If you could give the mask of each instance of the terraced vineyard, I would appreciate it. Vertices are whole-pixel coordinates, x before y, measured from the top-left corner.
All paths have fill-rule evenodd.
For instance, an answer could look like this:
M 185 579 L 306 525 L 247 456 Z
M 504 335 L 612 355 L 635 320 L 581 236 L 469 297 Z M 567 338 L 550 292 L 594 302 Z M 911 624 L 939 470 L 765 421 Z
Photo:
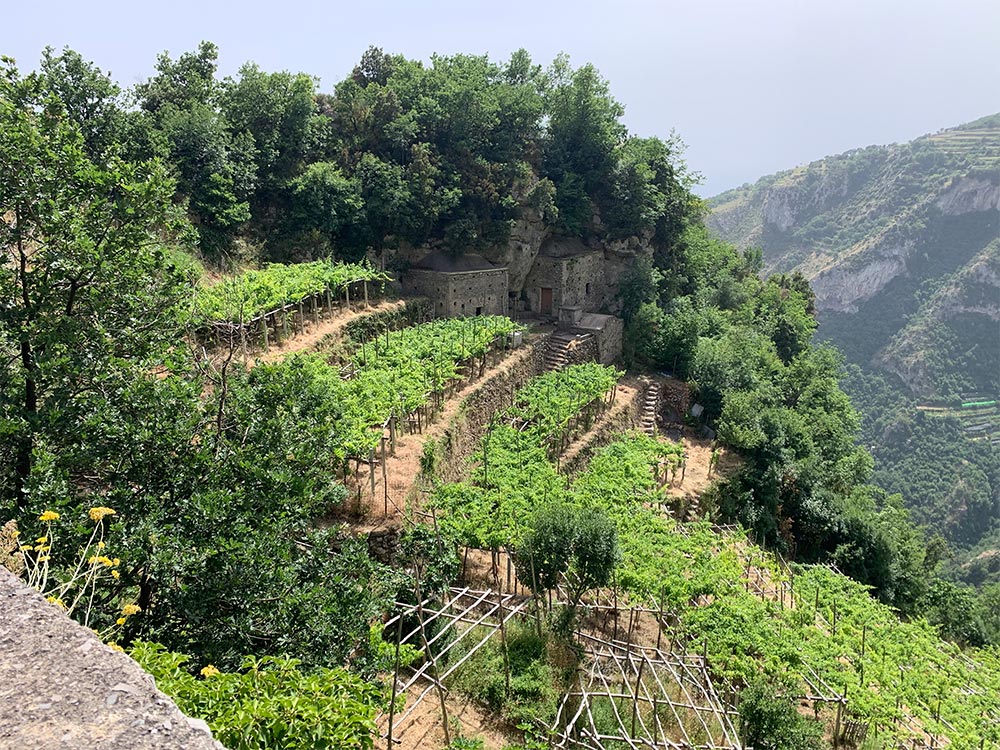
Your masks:
M 923 405 L 918 407 L 930 416 L 944 418 L 949 417 L 958 419 L 962 424 L 964 431 L 971 440 L 986 440 L 993 444 L 1000 444 L 1000 401 L 986 396 L 969 399 L 956 407 L 947 407 L 931 405 Z
M 503 345 L 507 335 L 518 329 L 518 325 L 506 317 L 484 317 L 480 318 L 440 320 L 392 331 L 358 344 L 352 358 L 353 366 L 345 371 L 315 354 L 298 354 L 276 363 L 257 366 L 261 378 L 273 372 L 295 371 L 312 383 L 311 389 L 337 408 L 338 416 L 331 444 L 333 456 L 342 463 L 351 458 L 367 458 L 383 438 L 387 423 L 404 419 L 444 390 L 451 382 L 462 376 L 464 369 L 483 366 L 476 359 L 484 359 L 488 352 Z
M 515 548 L 538 504 L 557 501 L 602 511 L 614 521 L 624 553 L 616 577 L 622 596 L 636 604 L 665 612 L 670 642 L 705 657 L 713 675 L 735 693 L 764 674 L 785 682 L 789 695 L 806 701 L 831 732 L 851 726 L 871 738 L 869 747 L 915 747 L 924 741 L 969 750 L 1000 744 L 1000 650 L 964 651 L 941 639 L 926 622 L 904 622 L 889 608 L 872 598 L 865 587 L 825 566 L 788 566 L 751 543 L 739 529 L 716 530 L 708 523 L 680 524 L 663 512 L 668 469 L 682 457 L 678 446 L 633 432 L 601 449 L 568 489 L 536 442 L 509 428 L 490 435 L 488 478 L 481 464 L 471 485 L 446 485 L 434 496 L 445 526 L 455 529 L 470 546 Z
M 224 321 L 247 321 L 290 305 L 297 304 L 310 296 L 339 291 L 351 283 L 364 281 L 379 282 L 389 281 L 389 276 L 366 265 L 316 261 L 291 265 L 271 264 L 259 270 L 250 270 L 236 276 L 228 277 L 217 283 L 199 288 L 193 299 L 191 317 L 195 326 Z

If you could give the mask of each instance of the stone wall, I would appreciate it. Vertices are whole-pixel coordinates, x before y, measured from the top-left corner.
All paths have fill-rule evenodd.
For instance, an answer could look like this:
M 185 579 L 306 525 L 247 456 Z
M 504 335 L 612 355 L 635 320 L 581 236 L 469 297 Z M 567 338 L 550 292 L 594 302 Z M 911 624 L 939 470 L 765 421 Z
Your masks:
M 509 407 L 512 403 L 514 393 L 533 377 L 542 372 L 544 363 L 545 339 L 533 338 L 524 344 L 524 348 L 511 354 L 509 364 L 501 370 L 486 374 L 479 387 L 464 400 L 442 436 L 435 444 L 437 459 L 435 477 L 444 482 L 458 482 L 467 478 L 471 467 L 470 459 L 479 446 L 493 414 Z
M 606 307 L 608 300 L 604 254 L 601 250 L 562 259 L 562 305 L 576 307 L 589 311 L 598 311 Z
M 4 568 L 0 566 L 0 747 L 24 750 L 194 750 L 225 750 L 213 738 L 205 722 L 186 717 L 167 696 L 156 688 L 153 678 L 129 657 L 106 646 L 92 631 L 79 625 Z
M 637 387 L 624 408 L 620 408 L 618 403 L 613 404 L 611 417 L 601 424 L 597 430 L 588 436 L 587 440 L 571 458 L 564 461 L 560 467 L 560 473 L 571 478 L 586 467 L 595 453 L 602 447 L 619 437 L 625 432 L 639 428 L 641 412 L 645 393 L 645 387 Z M 619 398 L 623 396 L 619 390 Z
M 598 352 L 597 361 L 603 364 L 615 364 L 622 362 L 623 350 L 623 337 L 624 323 L 622 319 L 615 317 L 610 317 L 603 329 L 596 334 Z
M 539 254 L 524 283 L 522 298 L 526 300 L 526 309 L 534 313 L 541 313 L 541 288 L 552 288 L 552 316 L 556 315 L 561 307 L 578 307 L 584 310 L 595 311 L 606 308 L 617 289 L 617 281 L 612 289 L 608 282 L 603 252 L 598 250 L 567 257 L 551 257 Z
M 444 272 L 421 269 L 411 269 L 407 274 L 403 289 L 406 293 L 424 296 L 434 301 L 435 313 L 438 317 L 453 317 L 478 315 L 503 315 L 507 313 L 508 276 L 505 267 L 491 270 Z

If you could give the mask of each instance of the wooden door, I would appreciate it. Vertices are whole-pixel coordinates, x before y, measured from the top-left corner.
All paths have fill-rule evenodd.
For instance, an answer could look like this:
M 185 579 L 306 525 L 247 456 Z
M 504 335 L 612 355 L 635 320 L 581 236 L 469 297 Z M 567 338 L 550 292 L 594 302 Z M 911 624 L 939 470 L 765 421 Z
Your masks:
M 553 312 L 553 299 L 552 288 L 540 288 L 540 314 L 552 316 Z

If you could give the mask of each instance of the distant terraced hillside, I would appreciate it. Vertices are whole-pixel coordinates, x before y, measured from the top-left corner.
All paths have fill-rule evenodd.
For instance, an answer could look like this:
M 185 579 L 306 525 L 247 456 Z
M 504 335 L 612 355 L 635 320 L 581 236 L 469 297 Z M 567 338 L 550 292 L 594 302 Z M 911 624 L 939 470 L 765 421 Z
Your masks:
M 876 457 L 875 480 L 892 492 L 902 492 L 919 520 L 946 534 L 955 544 L 974 544 L 988 535 L 1000 539 L 1000 531 L 989 532 L 1000 520 L 1000 419 L 988 414 L 978 421 L 961 418 L 961 403 L 1000 397 L 1000 113 L 906 143 L 862 148 L 766 177 L 711 199 L 708 224 L 716 234 L 740 247 L 761 247 L 767 272 L 802 272 L 814 288 L 820 321 L 818 336 L 833 341 L 854 366 L 846 387 L 865 416 L 863 440 Z
M 741 247 L 761 246 L 768 272 L 803 272 L 814 288 L 825 334 L 841 347 L 849 359 L 895 373 L 916 396 L 929 397 L 1000 389 L 1000 257 L 1000 118 L 999 114 L 900 145 L 866 147 L 767 177 L 714 198 L 709 225 L 717 234 Z

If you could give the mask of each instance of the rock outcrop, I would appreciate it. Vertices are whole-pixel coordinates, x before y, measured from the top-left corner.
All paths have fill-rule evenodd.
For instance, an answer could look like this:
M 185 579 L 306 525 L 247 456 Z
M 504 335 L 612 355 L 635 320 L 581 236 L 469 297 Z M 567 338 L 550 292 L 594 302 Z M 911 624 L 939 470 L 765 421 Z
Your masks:
M 186 717 L 167 696 L 156 688 L 153 678 L 129 657 L 108 647 L 90 630 L 83 628 L 4 568 L 0 566 L 0 747 L 26 750 L 225 750 L 214 740 L 205 722 Z

